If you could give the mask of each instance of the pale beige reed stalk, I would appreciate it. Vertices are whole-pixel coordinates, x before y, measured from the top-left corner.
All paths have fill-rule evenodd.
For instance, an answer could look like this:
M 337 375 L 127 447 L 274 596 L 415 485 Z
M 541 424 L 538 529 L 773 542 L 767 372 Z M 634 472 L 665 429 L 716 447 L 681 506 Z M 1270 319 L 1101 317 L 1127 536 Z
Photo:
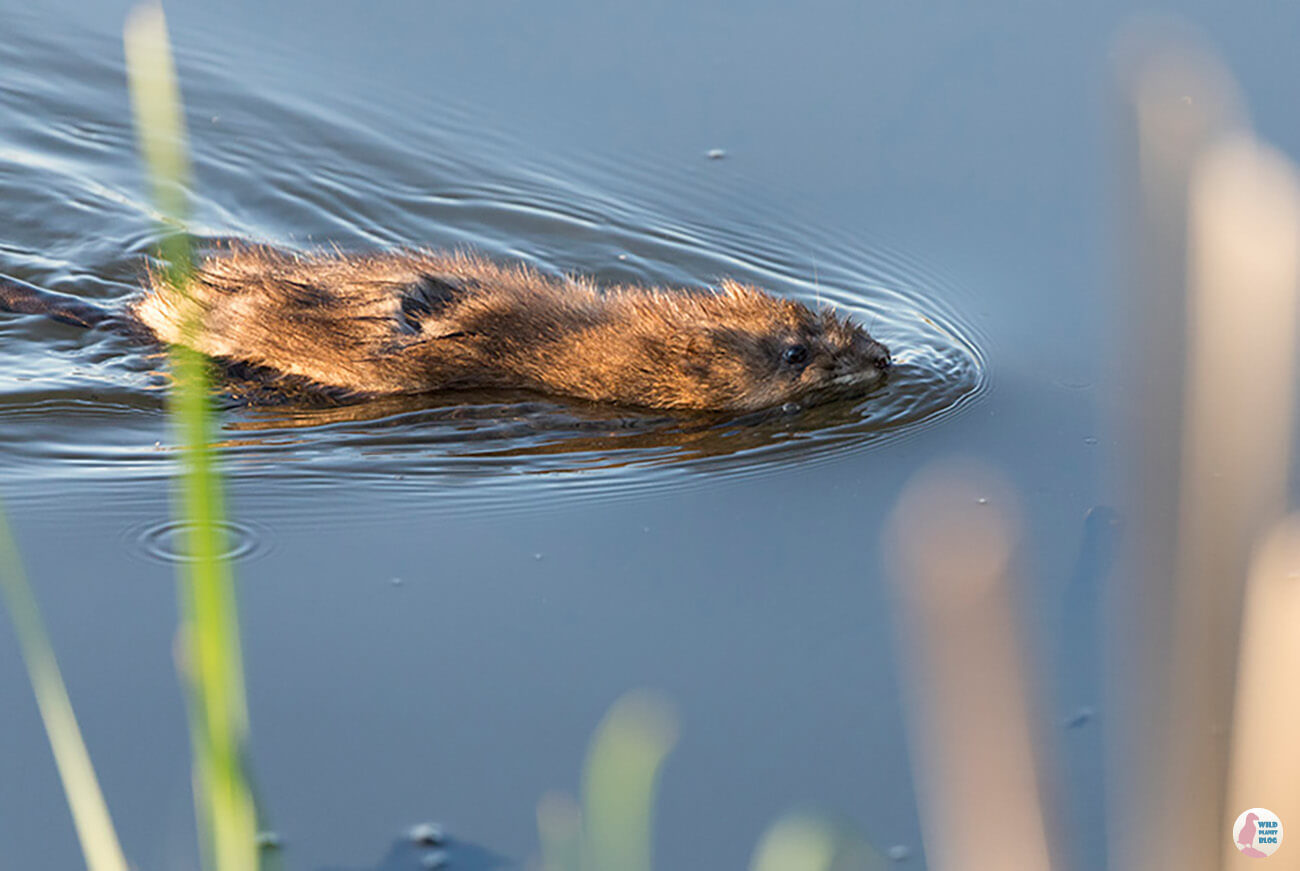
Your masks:
M 927 862 L 932 871 L 1048 871 L 1052 865 L 1037 766 L 1026 668 L 1019 635 L 1011 568 L 1019 523 L 1011 489 L 996 475 L 980 466 L 953 464 L 925 469 L 908 487 L 895 510 L 888 535 L 893 558 L 908 729 Z

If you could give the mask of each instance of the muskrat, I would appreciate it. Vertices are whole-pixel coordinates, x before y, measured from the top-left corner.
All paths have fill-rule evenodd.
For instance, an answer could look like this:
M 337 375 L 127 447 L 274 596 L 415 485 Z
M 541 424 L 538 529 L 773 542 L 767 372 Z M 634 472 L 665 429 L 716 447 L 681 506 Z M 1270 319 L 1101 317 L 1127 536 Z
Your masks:
M 891 362 L 887 349 L 849 319 L 771 295 L 751 286 L 724 279 L 717 290 L 624 286 L 600 288 L 588 277 L 550 278 L 524 265 L 501 265 L 475 255 L 414 250 L 369 254 L 303 253 L 237 242 L 198 259 L 183 293 L 172 288 L 161 272 L 151 271 L 148 291 L 129 305 L 128 320 L 144 326 L 158 342 L 187 345 L 221 362 L 341 393 L 362 396 L 473 388 L 518 388 L 591 400 L 657 408 L 752 410 L 866 388 L 880 381 Z M 51 314 L 69 322 L 93 325 L 111 316 L 93 307 L 16 282 L 0 280 L 0 307 Z

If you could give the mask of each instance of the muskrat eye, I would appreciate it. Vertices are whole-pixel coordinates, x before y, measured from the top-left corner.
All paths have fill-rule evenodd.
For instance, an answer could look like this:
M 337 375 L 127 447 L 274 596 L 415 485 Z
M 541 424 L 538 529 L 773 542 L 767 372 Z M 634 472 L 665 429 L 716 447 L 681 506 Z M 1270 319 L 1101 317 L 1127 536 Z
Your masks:
M 808 357 L 808 350 L 804 345 L 796 344 L 787 347 L 783 353 L 783 358 L 786 363 L 792 365 L 800 365 L 806 362 Z

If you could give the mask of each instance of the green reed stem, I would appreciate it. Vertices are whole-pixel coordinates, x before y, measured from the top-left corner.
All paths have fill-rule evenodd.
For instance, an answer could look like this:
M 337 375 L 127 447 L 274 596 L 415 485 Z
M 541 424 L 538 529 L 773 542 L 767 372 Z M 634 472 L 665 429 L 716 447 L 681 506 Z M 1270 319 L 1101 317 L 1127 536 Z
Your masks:
M 205 861 L 215 871 L 251 871 L 258 867 L 257 814 L 245 762 L 248 721 L 235 589 L 224 542 L 224 496 L 213 454 L 211 391 L 207 360 L 197 352 L 178 345 L 170 350 L 174 382 L 169 410 L 183 449 L 177 508 L 188 530 L 186 560 L 178 573 L 184 658 L 181 669 L 187 684 L 196 782 L 196 807 L 205 841 Z M 193 260 L 185 224 L 189 165 L 180 95 L 161 7 L 149 5 L 138 7 L 129 17 L 124 34 L 128 75 L 141 153 L 150 174 L 157 209 L 164 217 L 162 257 L 166 265 L 165 278 L 176 293 L 187 295 Z

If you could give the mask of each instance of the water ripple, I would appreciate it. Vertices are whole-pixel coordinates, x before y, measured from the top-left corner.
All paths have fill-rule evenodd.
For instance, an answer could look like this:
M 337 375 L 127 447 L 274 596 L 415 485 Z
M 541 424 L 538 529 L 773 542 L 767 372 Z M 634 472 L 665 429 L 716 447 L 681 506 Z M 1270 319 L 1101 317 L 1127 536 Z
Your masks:
M 340 405 L 253 395 L 232 386 L 222 423 L 222 462 L 234 481 L 255 482 L 270 500 L 297 492 L 310 504 L 320 486 L 371 483 L 415 505 L 502 508 L 532 493 L 544 499 L 617 496 L 727 477 L 748 476 L 881 447 L 968 408 L 988 386 L 981 336 L 951 302 L 961 296 L 955 283 L 886 244 L 792 219 L 787 210 L 747 199 L 723 215 L 717 205 L 736 199 L 737 176 L 713 160 L 664 166 L 607 156 L 548 156 L 489 132 L 464 108 L 429 103 L 397 118 L 357 102 L 311 106 L 273 87 L 253 93 L 231 73 L 216 48 L 181 54 L 195 171 L 195 230 L 206 235 L 263 239 L 298 245 L 470 247 L 495 257 L 524 259 L 546 273 L 590 273 L 603 282 L 701 286 L 728 276 L 854 316 L 890 347 L 897 363 L 883 387 L 853 402 L 740 416 L 669 415 L 519 394 L 454 394 L 384 399 Z M 0 272 L 118 306 L 130 294 L 156 238 L 153 215 L 143 201 L 116 50 L 108 37 L 71 30 L 63 34 L 14 34 L 0 41 L 20 39 L 34 75 L 20 75 L 0 85 L 0 111 L 16 122 L 0 131 L 0 195 L 13 228 L 0 248 Z M 14 501 L 41 499 L 25 482 L 97 479 L 130 490 L 173 473 L 175 456 L 163 411 L 165 380 L 158 355 L 102 332 L 84 334 L 34 317 L 0 316 L 0 477 Z M 158 526 L 139 533 L 143 551 L 175 556 L 176 529 Z M 428 499 L 433 484 L 455 499 Z M 239 548 L 248 531 L 231 529 Z
M 187 550 L 187 539 L 192 527 L 180 521 L 169 520 L 130 527 L 123 533 L 127 551 L 155 561 L 167 563 L 186 563 L 194 560 Z M 218 533 L 224 545 L 221 556 L 231 560 L 246 560 L 263 554 L 268 550 L 270 538 L 257 527 L 245 523 L 223 522 L 218 524 Z

